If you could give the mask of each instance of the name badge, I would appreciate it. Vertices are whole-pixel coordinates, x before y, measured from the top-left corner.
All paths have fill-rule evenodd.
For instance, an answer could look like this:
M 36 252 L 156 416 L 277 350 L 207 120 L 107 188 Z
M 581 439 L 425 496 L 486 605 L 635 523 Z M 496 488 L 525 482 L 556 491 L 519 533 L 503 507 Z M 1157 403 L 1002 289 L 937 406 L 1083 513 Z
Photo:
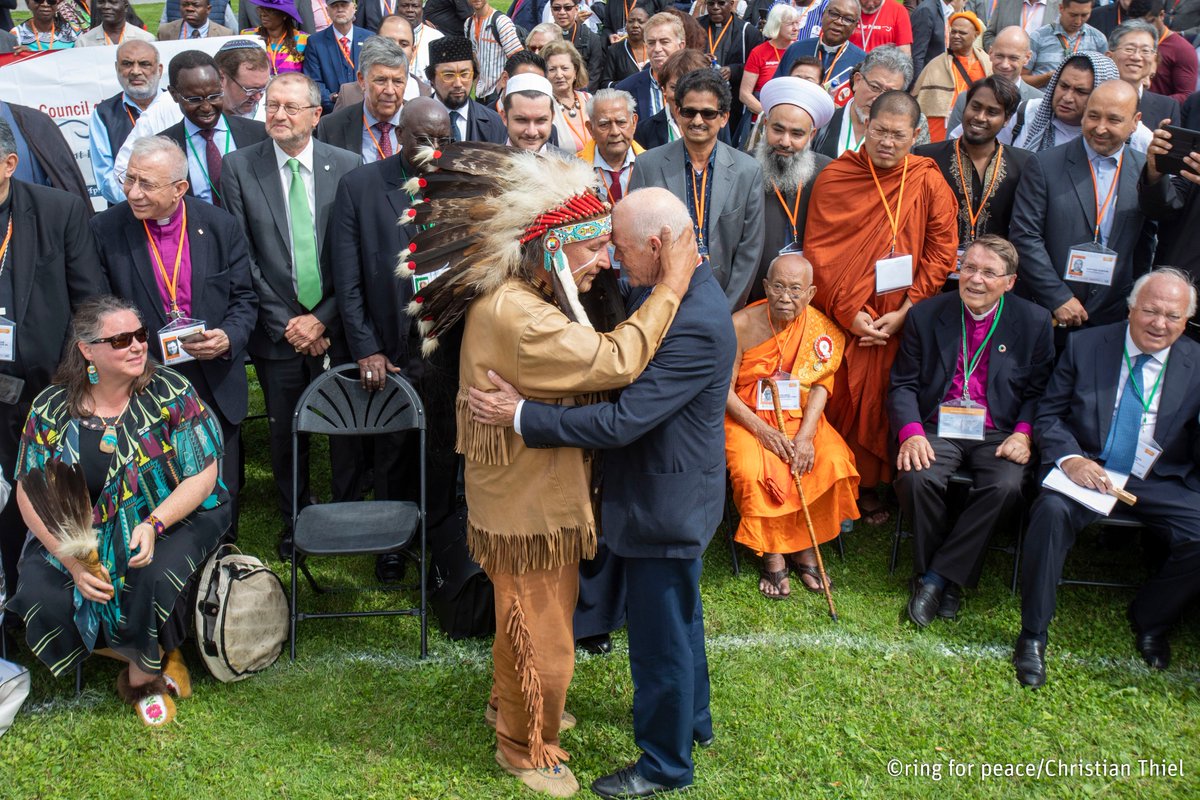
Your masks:
M 913 266 L 912 255 L 902 254 L 881 259 L 876 262 L 876 293 L 881 294 L 911 287 L 913 278 Z
M 776 381 L 779 391 L 781 410 L 790 411 L 801 411 L 800 399 L 801 395 L 801 381 L 789 379 Z M 769 387 L 760 382 L 758 390 L 756 409 L 760 411 L 774 411 L 774 405 L 771 391 Z
M 1107 286 L 1111 286 L 1116 265 L 1117 256 L 1116 252 L 1095 243 L 1086 243 L 1070 248 L 1063 280 Z
M 1137 449 L 1133 466 L 1131 470 L 1131 475 L 1142 480 L 1148 475 L 1151 469 L 1163 452 L 1154 440 L 1139 443 Z
M 966 248 L 960 247 L 957 251 L 954 270 L 948 275 L 948 280 L 959 280 Z
M 183 344 L 200 336 L 206 329 L 205 322 L 185 317 L 179 317 L 158 331 L 157 335 L 164 365 L 173 366 L 196 360 L 183 348 Z
M 938 437 L 950 439 L 983 440 L 985 431 L 986 407 L 969 400 L 960 400 L 939 404 Z
M 448 263 L 441 268 L 421 275 L 414 275 L 412 278 L 414 293 L 419 294 L 423 288 L 445 272 L 448 268 Z
M 11 362 L 15 360 L 15 323 L 4 316 L 0 315 L 0 361 Z M 0 308 L 0 312 L 4 311 Z

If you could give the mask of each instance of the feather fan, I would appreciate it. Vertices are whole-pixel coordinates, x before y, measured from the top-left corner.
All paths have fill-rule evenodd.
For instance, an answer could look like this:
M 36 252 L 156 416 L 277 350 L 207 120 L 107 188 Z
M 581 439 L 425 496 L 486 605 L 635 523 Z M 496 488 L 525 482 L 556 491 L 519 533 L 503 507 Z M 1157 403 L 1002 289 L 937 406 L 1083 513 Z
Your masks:
M 94 575 L 104 578 L 98 555 L 98 535 L 93 526 L 93 509 L 83 470 L 80 464 L 68 465 L 57 459 L 46 463 L 43 469 L 33 469 L 22 479 L 21 484 L 33 509 L 51 534 L 59 542 L 59 553 L 77 559 Z

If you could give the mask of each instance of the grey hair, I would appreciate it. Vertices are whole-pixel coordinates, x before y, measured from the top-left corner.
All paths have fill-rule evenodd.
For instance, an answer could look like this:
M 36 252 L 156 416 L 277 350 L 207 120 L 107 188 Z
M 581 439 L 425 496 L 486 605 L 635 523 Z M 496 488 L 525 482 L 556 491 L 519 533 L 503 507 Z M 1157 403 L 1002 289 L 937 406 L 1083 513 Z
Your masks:
M 15 138 L 11 128 L 5 120 L 0 119 L 0 158 L 5 158 L 17 152 Z
M 1145 33 L 1151 37 L 1155 53 L 1158 49 L 1158 33 L 1156 28 L 1146 21 L 1139 19 L 1124 21 L 1110 33 L 1108 39 L 1108 51 L 1115 51 L 1124 37 L 1132 33 Z
M 1189 319 L 1195 316 L 1197 308 L 1197 290 L 1190 275 L 1184 270 L 1176 267 L 1165 266 L 1155 268 L 1138 278 L 1134 283 L 1127 301 L 1128 308 L 1132 309 L 1141 290 L 1151 279 L 1159 276 L 1172 278 L 1182 283 L 1187 287 L 1189 295 L 1189 301 L 1186 315 Z
M 692 225 L 692 221 L 686 206 L 668 190 L 658 187 L 645 187 L 628 193 L 621 202 L 630 204 L 630 209 L 636 209 L 632 228 L 639 246 L 644 248 L 650 237 L 659 235 L 663 228 L 667 228 L 675 237 Z
M 525 43 L 535 34 L 544 34 L 550 37 L 550 41 L 560 40 L 564 40 L 563 32 L 555 22 L 543 22 L 533 27 L 525 37 Z
M 635 99 L 629 92 L 613 88 L 606 88 L 598 91 L 587 100 L 586 111 L 589 120 L 593 117 L 594 107 L 599 104 L 615 101 L 621 101 L 625 103 L 627 114 L 631 117 L 637 113 L 637 108 Z
M 865 76 L 872 69 L 881 68 L 893 72 L 901 73 L 904 78 L 903 85 L 908 86 L 912 82 L 914 69 L 911 57 L 905 53 L 896 45 L 887 44 L 872 49 L 860 64 L 858 69 L 858 73 Z
M 176 141 L 161 135 L 143 137 L 135 141 L 132 147 L 130 158 L 130 163 L 135 158 L 165 156 L 168 160 L 169 177 L 174 181 L 187 180 L 189 171 L 187 157 Z
M 777 3 L 770 10 L 761 34 L 767 39 L 773 39 L 780 31 L 783 26 L 800 18 L 800 12 L 789 3 Z
M 307 101 L 310 106 L 321 106 L 321 96 L 319 87 L 309 76 L 299 72 L 287 72 L 278 74 L 270 80 L 267 89 L 268 95 L 272 86 L 299 83 L 303 85 L 307 95 Z
M 372 36 L 365 41 L 360 52 L 358 75 L 365 78 L 373 67 L 380 66 L 391 69 L 402 68 L 408 73 L 410 67 L 408 57 L 402 48 L 392 40 L 377 36 Z

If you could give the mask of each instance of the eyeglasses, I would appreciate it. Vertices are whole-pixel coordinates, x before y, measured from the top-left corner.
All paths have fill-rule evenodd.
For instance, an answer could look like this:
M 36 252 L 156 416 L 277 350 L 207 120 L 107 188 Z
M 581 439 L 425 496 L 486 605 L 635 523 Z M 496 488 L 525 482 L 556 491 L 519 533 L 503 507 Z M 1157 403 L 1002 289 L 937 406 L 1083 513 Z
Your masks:
M 698 115 L 705 121 L 712 121 L 721 115 L 721 111 L 717 109 L 707 108 L 679 107 L 678 112 L 680 117 L 685 120 L 689 120 L 694 119 Z
M 1001 273 L 988 269 L 981 269 L 977 267 L 968 265 L 963 265 L 959 271 L 961 278 L 970 278 L 978 276 L 989 283 L 1009 276 L 1007 273 Z
M 273 115 L 281 110 L 289 117 L 295 117 L 303 111 L 319 107 L 314 105 L 300 105 L 292 103 L 281 104 L 277 102 L 268 102 L 265 107 L 267 115 Z
M 1130 45 L 1117 48 L 1116 52 L 1120 53 L 1127 56 L 1140 55 L 1146 57 L 1150 57 L 1156 55 L 1156 50 L 1152 47 L 1137 47 Z
M 912 137 L 912 133 L 908 133 L 893 131 L 884 131 L 868 128 L 867 135 L 874 140 L 881 142 L 885 142 L 902 143 Z
M 224 97 L 224 92 L 218 92 L 205 96 L 180 96 L 180 102 L 192 106 L 207 102 L 212 105 L 219 105 Z
M 863 76 L 863 81 L 870 90 L 870 91 L 876 95 L 889 91 L 889 87 L 872 80 L 868 79 Z
M 171 181 L 166 183 L 156 183 L 124 173 L 118 173 L 116 176 L 124 190 L 127 196 L 130 189 L 136 186 L 144 193 L 155 193 L 162 189 L 173 186 L 182 180 Z
M 453 143 L 452 137 L 417 136 L 415 140 L 418 145 L 422 147 L 428 147 L 437 150 L 443 149 Z
M 794 300 L 799 299 L 808 291 L 809 287 L 794 285 L 789 286 L 776 282 L 768 284 L 767 288 L 770 293 L 775 296 L 780 297 L 786 294 L 790 298 Z
M 147 341 L 148 333 L 146 327 L 142 327 L 134 331 L 118 333 L 112 336 L 96 339 L 89 342 L 89 344 L 98 344 L 107 343 L 115 350 L 121 350 L 130 347 L 134 339 L 143 344 Z
M 858 22 L 858 18 L 849 16 L 843 15 L 829 9 L 826 13 L 831 23 L 839 22 L 849 25 L 853 25 Z
M 55 5 L 58 0 L 31 0 L 31 5 Z
M 551 5 L 551 12 L 568 12 L 575 9 L 576 5 L 572 4 L 570 5 Z
M 229 81 L 236 86 L 249 97 L 254 98 L 260 97 L 265 93 L 267 86 L 265 85 L 258 87 L 251 88 L 243 86 L 235 80 L 230 78 Z
M 458 71 L 446 70 L 436 72 L 437 78 L 446 83 L 452 82 L 456 80 L 470 81 L 474 77 L 474 72 L 473 68 L 466 68 Z

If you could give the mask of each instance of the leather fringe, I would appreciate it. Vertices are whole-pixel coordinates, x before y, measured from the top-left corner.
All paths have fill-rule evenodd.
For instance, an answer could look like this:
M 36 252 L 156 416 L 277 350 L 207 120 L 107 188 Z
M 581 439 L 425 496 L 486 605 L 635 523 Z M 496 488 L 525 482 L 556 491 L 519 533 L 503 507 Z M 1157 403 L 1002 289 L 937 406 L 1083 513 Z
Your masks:
M 558 746 L 546 744 L 542 737 L 543 713 L 543 699 L 540 682 L 540 677 L 536 668 L 536 656 L 523 611 L 518 600 L 514 600 L 509 612 L 506 629 L 512 643 L 516 667 L 526 711 L 529 717 L 528 730 L 528 746 L 531 762 L 537 768 L 549 768 L 569 759 L 569 755 Z
M 486 571 L 510 574 L 522 574 L 531 570 L 553 569 L 570 562 L 593 558 L 597 548 L 597 537 L 594 525 L 563 528 L 547 533 L 530 534 L 516 533 L 504 534 L 477 528 L 468 517 L 467 532 L 467 545 L 472 556 Z
M 512 458 L 509 445 L 510 428 L 484 425 L 473 420 L 468 403 L 468 395 L 466 391 L 460 391 L 456 397 L 455 404 L 456 426 L 457 430 L 455 446 L 456 452 L 473 461 L 490 466 L 508 466 Z

